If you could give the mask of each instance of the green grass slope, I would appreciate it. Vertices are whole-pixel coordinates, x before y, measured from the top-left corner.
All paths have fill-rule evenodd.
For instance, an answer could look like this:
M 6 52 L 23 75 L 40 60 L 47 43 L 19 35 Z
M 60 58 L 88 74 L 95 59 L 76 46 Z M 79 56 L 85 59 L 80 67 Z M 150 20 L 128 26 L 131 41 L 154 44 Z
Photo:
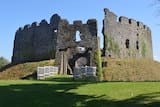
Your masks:
M 38 66 L 47 66 L 49 65 L 53 66 L 54 64 L 54 60 L 45 60 L 47 61 L 32 62 L 20 64 L 10 67 L 2 72 L 0 72 L 0 77 L 1 81 L 3 79 L 20 79 L 27 76 L 32 74 L 35 73 Z
M 160 63 L 152 60 L 146 59 L 102 59 L 106 61 L 107 61 L 107 67 L 105 67 L 103 68 L 104 74 L 104 79 L 110 81 L 160 81 Z
M 0 80 L 0 106 L 3 107 L 160 107 L 160 82 L 106 82 L 96 83 L 78 82 L 74 82 L 71 77 L 58 77 L 50 79 L 43 81 L 21 80 L 7 80 L 9 81 Z
M 146 59 L 111 59 L 102 58 L 103 61 L 107 61 L 107 67 L 103 67 L 104 80 L 111 81 L 160 81 L 160 63 L 152 60 Z M 29 75 L 30 75 L 37 71 L 36 70 L 37 67 L 40 66 L 54 65 L 54 60 L 49 60 L 45 61 L 35 62 L 20 64 L 10 67 L 4 71 L 2 72 L 0 72 L 0 78 L 1 80 L 6 79 L 20 79 Z

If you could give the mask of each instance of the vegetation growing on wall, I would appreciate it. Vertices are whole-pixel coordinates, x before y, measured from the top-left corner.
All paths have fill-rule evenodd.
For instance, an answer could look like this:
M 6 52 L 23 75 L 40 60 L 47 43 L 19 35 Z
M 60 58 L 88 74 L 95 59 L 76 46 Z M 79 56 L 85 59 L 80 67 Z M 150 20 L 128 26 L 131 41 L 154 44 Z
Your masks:
M 97 50 L 95 50 L 94 58 L 94 62 L 95 62 L 97 68 L 97 72 L 98 80 L 101 81 L 103 80 L 103 76 L 102 65 L 101 53 L 100 46 L 98 46 Z
M 113 52 L 118 56 L 120 56 L 120 50 L 118 45 L 111 36 L 108 36 L 106 32 L 105 34 L 105 42 L 106 48 L 109 52 Z
M 129 49 L 128 52 L 128 56 L 131 56 L 132 54 L 132 50 Z
M 136 51 L 131 49 L 129 49 L 128 52 L 128 56 L 130 56 L 135 57 L 136 55 Z
M 25 48 L 19 53 L 24 57 L 32 57 L 32 53 L 33 49 L 30 47 L 31 48 L 27 47 L 29 48 Z
M 146 44 L 143 40 L 142 44 L 142 48 L 141 53 L 144 58 L 146 56 L 147 48 Z

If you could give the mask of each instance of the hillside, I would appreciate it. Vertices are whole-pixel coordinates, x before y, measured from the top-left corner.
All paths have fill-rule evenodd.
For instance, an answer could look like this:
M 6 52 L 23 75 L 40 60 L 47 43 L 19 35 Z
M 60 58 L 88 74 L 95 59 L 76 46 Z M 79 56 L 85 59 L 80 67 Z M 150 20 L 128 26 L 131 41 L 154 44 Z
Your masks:
M 103 61 L 107 61 L 107 67 L 105 67 L 103 68 L 104 74 L 104 79 L 110 81 L 160 81 L 160 63 L 158 62 L 147 59 L 116 59 L 104 59 L 103 57 Z
M 33 62 L 25 63 L 12 66 L 2 72 L 0 72 L 0 77 L 1 81 L 3 79 L 20 79 L 29 75 L 31 75 L 36 72 L 37 67 L 40 66 L 45 66 L 52 65 L 53 67 L 54 63 L 54 60 L 46 60 L 48 61 Z
M 102 58 L 103 61 L 107 61 L 107 67 L 103 67 L 104 76 L 104 80 L 111 81 L 160 81 L 160 63 L 158 62 L 147 59 L 110 59 Z M 54 60 L 49 60 L 49 61 L 31 62 L 29 63 L 19 64 L 11 67 L 2 72 L 0 72 L 0 79 L 20 79 L 27 76 L 32 74 L 35 73 L 37 66 L 41 66 L 54 65 Z

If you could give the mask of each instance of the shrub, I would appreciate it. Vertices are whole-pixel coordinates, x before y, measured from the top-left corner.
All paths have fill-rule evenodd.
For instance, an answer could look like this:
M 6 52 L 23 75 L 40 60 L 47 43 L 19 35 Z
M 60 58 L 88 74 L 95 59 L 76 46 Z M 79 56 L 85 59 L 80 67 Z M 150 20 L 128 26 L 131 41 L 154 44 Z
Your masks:
M 102 65 L 101 52 L 99 45 L 97 49 L 95 52 L 94 61 L 96 65 L 97 69 L 97 72 L 98 80 L 101 81 L 103 80 L 103 74 L 102 69 Z
M 0 57 L 0 68 L 10 63 L 9 62 L 9 61 L 3 57 Z

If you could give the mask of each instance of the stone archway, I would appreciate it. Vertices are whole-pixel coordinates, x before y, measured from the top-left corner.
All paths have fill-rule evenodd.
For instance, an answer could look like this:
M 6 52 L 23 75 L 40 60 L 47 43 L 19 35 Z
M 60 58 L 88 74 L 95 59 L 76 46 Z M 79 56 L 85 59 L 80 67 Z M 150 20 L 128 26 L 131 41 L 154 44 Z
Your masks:
M 74 71 L 75 66 L 94 66 L 95 64 L 94 60 L 94 55 L 98 47 L 99 41 L 98 37 L 97 36 L 97 22 L 95 19 L 91 19 L 86 22 L 88 23 L 83 24 L 82 21 L 74 21 L 73 24 L 69 24 L 67 20 L 61 20 L 59 24 L 58 31 L 57 39 L 56 54 L 56 62 L 59 67 L 59 74 L 72 74 L 73 69 Z
M 75 62 L 75 67 L 78 67 L 87 66 L 87 63 L 88 61 L 86 57 L 82 57 L 78 58 Z
M 68 63 L 72 71 L 68 71 L 70 72 L 74 72 L 73 71 L 75 67 L 90 66 L 90 57 L 91 57 L 89 52 L 87 51 L 84 53 L 78 53 L 74 55 L 73 56 L 71 59 L 69 59 Z

